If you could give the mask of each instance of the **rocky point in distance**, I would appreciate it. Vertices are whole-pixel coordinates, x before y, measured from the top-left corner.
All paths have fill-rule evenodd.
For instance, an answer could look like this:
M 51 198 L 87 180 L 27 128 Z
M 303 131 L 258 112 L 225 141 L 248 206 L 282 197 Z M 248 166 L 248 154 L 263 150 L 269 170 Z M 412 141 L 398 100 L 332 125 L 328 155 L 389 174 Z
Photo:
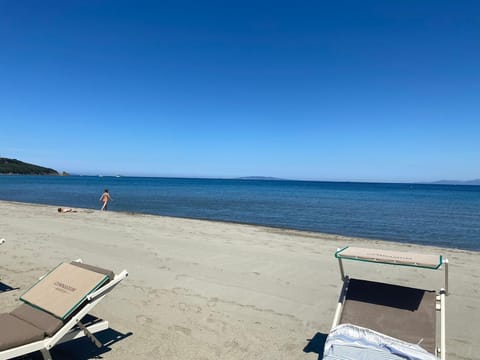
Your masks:
M 56 170 L 28 163 L 23 162 L 15 159 L 4 158 L 0 157 L 0 174 L 5 174 L 36 175 L 60 175 Z M 61 175 L 67 175 L 65 172 Z

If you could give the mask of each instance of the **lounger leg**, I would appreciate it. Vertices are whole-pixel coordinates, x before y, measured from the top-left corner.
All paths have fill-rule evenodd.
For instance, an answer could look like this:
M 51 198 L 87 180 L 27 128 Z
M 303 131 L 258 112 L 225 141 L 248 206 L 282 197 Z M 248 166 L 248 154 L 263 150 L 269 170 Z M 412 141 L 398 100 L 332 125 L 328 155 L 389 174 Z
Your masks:
M 52 360 L 51 354 L 50 354 L 49 350 L 45 349 L 41 349 L 40 351 L 44 360 Z
M 349 284 L 350 280 L 348 276 L 344 278 L 344 282 L 342 288 L 338 301 L 337 306 L 332 325 L 332 329 L 338 325 L 339 325 L 340 319 L 343 311 L 343 307 Z
M 338 258 L 338 262 L 340 271 L 341 279 L 343 281 L 345 280 L 345 276 L 344 272 L 343 263 L 341 258 Z
M 77 323 L 77 324 L 84 333 L 86 337 L 92 341 L 98 348 L 100 348 L 102 347 L 102 343 L 89 331 L 87 327 L 86 327 L 80 322 Z
M 449 294 L 448 289 L 448 259 L 445 259 L 444 262 L 445 268 L 444 266 L 445 278 L 445 295 L 447 296 Z

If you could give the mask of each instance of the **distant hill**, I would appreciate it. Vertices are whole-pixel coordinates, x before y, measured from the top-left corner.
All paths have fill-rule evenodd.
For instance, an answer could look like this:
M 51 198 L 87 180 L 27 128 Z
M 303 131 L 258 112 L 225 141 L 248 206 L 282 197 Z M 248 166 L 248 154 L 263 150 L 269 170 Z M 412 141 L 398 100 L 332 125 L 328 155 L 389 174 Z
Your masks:
M 0 158 L 0 174 L 11 174 L 34 175 L 59 175 L 57 171 L 53 169 L 40 166 L 23 162 L 15 159 L 4 158 Z
M 466 181 L 448 180 L 442 180 L 434 182 L 434 184 L 453 185 L 480 185 L 480 179 L 475 179 L 473 180 Z
M 240 177 L 236 179 L 243 180 L 284 180 L 280 178 L 271 177 L 257 176 L 250 176 L 246 177 Z

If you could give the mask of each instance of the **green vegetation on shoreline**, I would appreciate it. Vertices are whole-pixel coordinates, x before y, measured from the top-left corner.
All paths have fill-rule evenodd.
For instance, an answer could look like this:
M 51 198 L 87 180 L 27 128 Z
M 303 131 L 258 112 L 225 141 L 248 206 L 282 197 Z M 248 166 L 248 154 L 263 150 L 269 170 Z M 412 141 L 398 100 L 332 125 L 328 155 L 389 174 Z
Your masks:
M 59 175 L 57 171 L 53 169 L 40 166 L 23 162 L 15 159 L 3 158 L 0 157 L 0 174 L 10 174 L 33 175 Z

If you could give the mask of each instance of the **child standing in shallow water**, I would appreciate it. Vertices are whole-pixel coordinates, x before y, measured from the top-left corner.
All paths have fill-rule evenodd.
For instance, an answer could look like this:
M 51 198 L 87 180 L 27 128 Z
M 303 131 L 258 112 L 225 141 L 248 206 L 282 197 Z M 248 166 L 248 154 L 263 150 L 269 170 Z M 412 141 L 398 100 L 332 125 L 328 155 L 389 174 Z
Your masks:
M 107 210 L 107 206 L 110 199 L 111 200 L 108 189 L 105 189 L 104 192 L 100 198 L 100 202 L 101 200 L 103 203 L 103 205 L 101 209 L 103 212 L 103 210 Z

